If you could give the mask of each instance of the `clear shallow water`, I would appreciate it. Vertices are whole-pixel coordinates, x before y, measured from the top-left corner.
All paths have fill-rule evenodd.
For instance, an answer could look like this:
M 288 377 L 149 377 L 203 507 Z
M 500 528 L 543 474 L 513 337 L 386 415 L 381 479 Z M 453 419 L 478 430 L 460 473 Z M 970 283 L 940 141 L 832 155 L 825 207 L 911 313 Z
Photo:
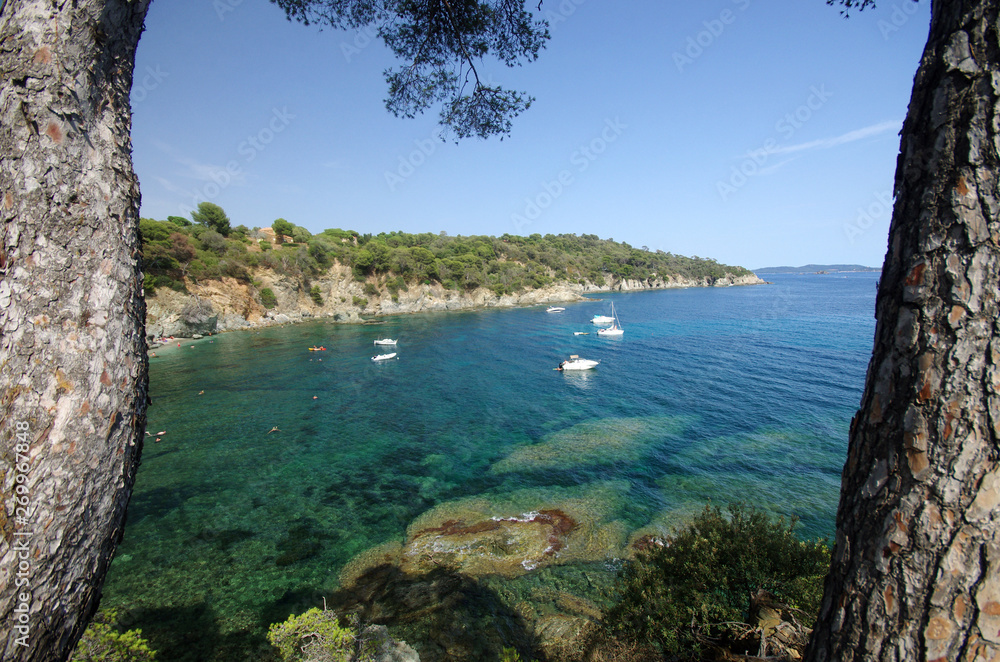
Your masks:
M 800 520 L 803 537 L 832 536 L 849 421 L 858 404 L 871 349 L 876 274 L 769 276 L 770 286 L 609 294 L 601 301 L 569 304 L 565 313 L 547 314 L 543 307 L 401 316 L 377 326 L 313 324 L 224 335 L 158 350 L 151 363 L 150 431 L 167 430 L 160 443 L 146 443 L 124 537 L 106 586 L 104 606 L 120 606 L 171 660 L 246 660 L 267 649 L 262 638 L 267 624 L 315 605 L 339 587 L 338 573 L 351 559 L 376 545 L 404 539 L 407 527 L 426 511 L 481 496 L 499 509 L 536 508 L 571 498 L 586 505 L 593 520 L 616 525 L 624 538 L 640 530 L 667 529 L 705 504 L 743 500 Z M 576 574 L 551 567 L 521 580 L 518 588 L 489 579 L 494 595 L 532 601 L 554 585 L 572 585 L 577 594 L 595 591 L 609 570 L 598 566 Z M 588 319 L 608 312 L 612 299 L 627 333 L 621 339 L 600 339 Z M 602 362 L 595 371 L 563 374 L 552 369 L 571 353 Z M 373 364 L 373 338 L 399 337 L 398 360 Z M 305 350 L 313 344 L 328 347 L 324 353 Z

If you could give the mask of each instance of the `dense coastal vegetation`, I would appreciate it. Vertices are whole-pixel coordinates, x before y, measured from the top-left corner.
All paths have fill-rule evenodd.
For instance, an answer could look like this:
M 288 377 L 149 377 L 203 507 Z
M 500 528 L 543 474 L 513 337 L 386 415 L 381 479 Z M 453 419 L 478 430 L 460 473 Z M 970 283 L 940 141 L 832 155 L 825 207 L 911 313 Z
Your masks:
M 183 290 L 186 283 L 229 277 L 252 284 L 254 269 L 265 269 L 299 279 L 308 291 L 311 279 L 338 263 L 351 267 L 355 280 L 371 284 L 366 294 L 375 295 L 386 289 L 391 295 L 416 283 L 439 283 L 448 289 L 463 291 L 486 288 L 500 296 L 561 282 L 609 286 L 616 280 L 644 280 L 669 277 L 712 281 L 727 276 L 749 276 L 749 269 L 721 264 L 710 258 L 686 257 L 590 235 L 470 236 L 448 236 L 444 234 L 391 232 L 374 235 L 333 228 L 317 234 L 279 218 L 268 228 L 233 227 L 223 209 L 211 203 L 202 203 L 190 220 L 172 215 L 165 221 L 142 219 L 140 223 L 143 250 L 144 286 L 148 295 L 160 286 Z M 269 294 L 261 290 L 261 300 L 267 306 Z

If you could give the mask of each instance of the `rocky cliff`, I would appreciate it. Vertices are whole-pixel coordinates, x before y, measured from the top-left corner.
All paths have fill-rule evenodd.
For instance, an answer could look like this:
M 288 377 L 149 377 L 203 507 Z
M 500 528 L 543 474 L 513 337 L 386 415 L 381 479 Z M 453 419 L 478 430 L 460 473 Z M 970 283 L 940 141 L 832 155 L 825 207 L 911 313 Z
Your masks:
M 466 292 L 448 290 L 438 283 L 412 285 L 394 295 L 382 288 L 377 295 L 371 296 L 372 284 L 360 283 L 354 280 L 350 268 L 338 265 L 306 284 L 294 278 L 265 271 L 255 272 L 253 285 L 230 278 L 187 284 L 187 294 L 162 287 L 147 299 L 147 335 L 151 338 L 170 336 L 183 337 L 296 322 L 321 317 L 335 322 L 358 323 L 364 321 L 362 317 L 488 307 L 511 307 L 583 300 L 587 294 L 614 291 L 764 284 L 756 275 L 710 279 L 657 278 L 646 280 L 620 280 L 607 284 L 559 282 L 539 289 L 499 296 L 490 290 L 481 288 Z M 269 310 L 261 302 L 260 291 L 270 289 L 275 295 L 276 305 Z M 316 303 L 310 294 L 311 287 L 318 287 L 322 304 Z

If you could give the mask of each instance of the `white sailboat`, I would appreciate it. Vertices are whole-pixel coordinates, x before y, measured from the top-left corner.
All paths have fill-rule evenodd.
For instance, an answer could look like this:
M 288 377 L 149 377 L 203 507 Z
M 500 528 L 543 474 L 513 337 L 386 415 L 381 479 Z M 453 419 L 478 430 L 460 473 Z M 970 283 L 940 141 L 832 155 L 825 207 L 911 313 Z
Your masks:
M 613 301 L 612 304 L 612 321 L 610 327 L 599 329 L 597 332 L 599 336 L 609 337 L 622 336 L 624 331 L 616 314 Z

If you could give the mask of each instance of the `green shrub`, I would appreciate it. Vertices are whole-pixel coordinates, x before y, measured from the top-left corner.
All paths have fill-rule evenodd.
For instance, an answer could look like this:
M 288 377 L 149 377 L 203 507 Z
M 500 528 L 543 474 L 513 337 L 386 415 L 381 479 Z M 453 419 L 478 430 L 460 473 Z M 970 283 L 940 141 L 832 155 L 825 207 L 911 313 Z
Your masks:
M 310 290 L 310 295 L 312 299 L 318 306 L 322 306 L 323 300 L 320 287 L 318 285 L 314 285 Z
M 279 244 L 283 243 L 283 236 L 292 236 L 295 226 L 291 223 L 283 218 L 277 218 L 272 224 L 272 228 L 276 234 L 277 242 Z
M 370 297 L 374 297 L 379 295 L 380 291 L 377 285 L 370 282 L 366 282 L 363 289 L 366 296 Z
M 514 648 L 506 647 L 502 649 L 500 656 L 500 662 L 531 662 L 530 658 L 527 660 L 523 660 L 518 651 Z
M 364 308 L 368 306 L 368 300 L 365 298 L 353 296 L 352 301 L 353 299 L 353 305 L 357 307 Z
M 637 559 L 624 565 L 616 582 L 615 603 L 604 616 L 601 637 L 653 644 L 665 653 L 681 657 L 696 657 L 703 641 L 728 637 L 730 624 L 748 622 L 751 601 L 760 591 L 769 592 L 778 601 L 812 616 L 818 612 L 823 580 L 829 565 L 829 550 L 824 541 L 802 542 L 793 535 L 796 521 L 772 520 L 765 512 L 736 504 L 727 518 L 718 508 L 708 506 L 662 546 L 653 545 L 651 550 L 638 553 Z
M 140 219 L 140 234 L 142 242 L 163 241 L 168 239 L 171 233 L 176 231 L 177 227 L 173 224 L 170 224 L 152 219 Z
M 400 291 L 408 291 L 405 279 L 400 274 L 386 281 L 386 286 L 392 296 L 397 296 Z
M 277 304 L 277 300 L 273 291 L 269 288 L 264 288 L 260 290 L 260 296 L 261 302 L 264 307 L 269 309 L 274 308 Z
M 268 641 L 277 648 L 283 662 L 369 662 L 375 659 L 375 642 L 367 641 L 362 634 L 364 630 L 357 615 L 350 616 L 346 627 L 342 626 L 334 612 L 313 608 L 302 614 L 290 616 L 285 622 L 272 624 L 267 635 Z
M 155 289 L 162 287 L 168 287 L 176 291 L 182 292 L 187 291 L 183 281 L 177 280 L 165 275 L 158 275 L 146 273 L 143 278 L 143 289 L 147 297 L 155 296 Z
M 202 233 L 199 239 L 206 251 L 210 251 L 218 255 L 224 254 L 227 247 L 227 243 L 225 237 L 221 234 L 214 230 L 209 229 Z
M 142 638 L 140 630 L 129 630 L 121 633 L 117 627 L 118 617 L 116 610 L 109 610 L 105 612 L 99 612 L 88 626 L 70 657 L 70 662 L 153 662 L 156 658 L 156 653 L 149 648 L 147 641 Z

